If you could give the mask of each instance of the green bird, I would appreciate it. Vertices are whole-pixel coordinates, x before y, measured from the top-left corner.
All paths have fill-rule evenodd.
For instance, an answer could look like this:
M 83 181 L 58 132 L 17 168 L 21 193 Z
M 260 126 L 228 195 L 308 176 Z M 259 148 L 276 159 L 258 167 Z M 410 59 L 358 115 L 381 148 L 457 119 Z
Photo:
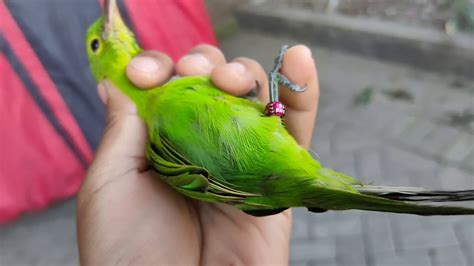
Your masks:
M 141 51 L 132 33 L 126 26 L 120 16 L 115 0 L 106 1 L 104 16 L 100 18 L 89 28 L 86 38 L 86 46 L 92 72 L 98 82 L 107 79 L 124 93 L 136 104 L 139 115 L 147 123 L 149 136 L 147 155 L 151 166 L 165 182 L 184 195 L 202 201 L 230 204 L 251 215 L 259 216 L 275 214 L 292 207 L 305 207 L 314 212 L 323 212 L 327 210 L 344 210 L 353 209 L 425 215 L 449 215 L 474 214 L 474 208 L 429 205 L 433 202 L 474 200 L 474 190 L 444 191 L 405 187 L 384 187 L 365 185 L 356 179 L 322 166 L 308 151 L 301 147 L 287 131 L 281 117 L 265 115 L 265 104 L 230 95 L 220 90 L 206 77 L 184 77 L 174 79 L 156 89 L 142 90 L 135 87 L 127 78 L 125 71 L 128 62 Z M 280 83 L 295 91 L 303 90 L 278 73 L 284 51 L 283 49 L 270 76 L 271 94 L 277 101 L 276 86 Z

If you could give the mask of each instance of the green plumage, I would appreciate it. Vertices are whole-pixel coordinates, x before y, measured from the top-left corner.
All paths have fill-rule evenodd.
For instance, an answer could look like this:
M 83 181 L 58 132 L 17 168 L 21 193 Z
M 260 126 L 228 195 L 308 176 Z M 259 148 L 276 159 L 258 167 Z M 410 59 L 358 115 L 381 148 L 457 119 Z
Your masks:
M 141 116 L 148 126 L 149 134 L 148 156 L 151 165 L 163 179 L 181 193 L 196 199 L 231 204 L 253 215 L 264 215 L 276 213 L 290 207 L 307 207 L 313 211 L 357 209 L 430 215 L 437 214 L 474 214 L 474 209 L 451 207 L 420 206 L 404 202 L 411 198 L 402 190 L 387 194 L 380 193 L 371 195 L 361 194 L 358 190 L 364 187 L 364 193 L 371 194 L 370 186 L 363 186 L 357 180 L 322 166 L 290 136 L 280 118 L 265 116 L 263 104 L 232 96 L 218 89 L 206 77 L 189 77 L 177 78 L 158 88 L 151 90 L 138 90 L 127 80 L 125 73 L 126 65 L 140 50 L 131 33 L 123 23 L 117 12 L 112 16 L 109 11 L 110 18 L 98 20 L 89 30 L 86 41 L 92 72 L 98 81 L 108 79 L 134 101 Z M 462 194 L 466 200 L 474 197 L 472 191 L 458 191 L 456 195 Z M 386 199 L 386 197 L 395 198 L 404 194 L 403 201 Z M 97 50 L 92 43 L 97 41 L 101 44 Z M 452 195 L 445 198 L 452 199 Z

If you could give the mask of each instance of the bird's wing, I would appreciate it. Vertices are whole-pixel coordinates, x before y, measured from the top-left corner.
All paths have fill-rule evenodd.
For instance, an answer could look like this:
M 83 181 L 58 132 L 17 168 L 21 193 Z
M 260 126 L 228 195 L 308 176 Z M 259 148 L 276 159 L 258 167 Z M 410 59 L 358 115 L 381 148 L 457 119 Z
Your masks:
M 255 197 L 259 195 L 237 190 L 226 184 L 222 181 L 212 177 L 206 169 L 195 165 L 176 150 L 168 140 L 164 136 L 160 135 L 160 143 L 149 143 L 147 152 L 150 163 L 157 173 L 168 183 L 188 195 L 197 198 L 212 201 L 216 201 L 229 203 L 242 204 L 247 197 Z

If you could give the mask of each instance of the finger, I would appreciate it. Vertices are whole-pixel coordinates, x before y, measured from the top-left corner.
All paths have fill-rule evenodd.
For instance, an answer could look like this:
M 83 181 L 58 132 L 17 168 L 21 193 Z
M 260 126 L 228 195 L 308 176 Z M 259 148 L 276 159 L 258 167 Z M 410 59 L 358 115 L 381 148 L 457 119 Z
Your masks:
M 98 88 L 100 97 L 106 105 L 107 111 L 107 117 L 106 126 L 92 166 L 89 171 L 95 171 L 106 172 L 108 176 L 118 176 L 123 173 L 133 170 L 142 171 L 146 166 L 146 161 L 144 157 L 147 134 L 146 127 L 143 121 L 138 116 L 135 104 L 129 98 L 116 88 L 108 81 L 104 81 L 99 84 Z
M 319 93 L 319 82 L 315 63 L 309 48 L 303 45 L 297 45 L 292 47 L 285 53 L 282 65 L 281 73 L 290 79 L 289 80 L 301 86 L 307 86 L 307 91 L 300 93 L 291 91 L 286 88 L 280 87 L 280 93 L 281 101 L 285 104 L 287 109 L 286 116 L 286 125 L 289 131 L 299 144 L 306 148 L 310 146 L 311 139 L 318 107 Z
M 126 73 L 131 82 L 135 84 L 138 88 L 147 89 L 156 87 L 164 83 L 171 78 L 174 70 L 173 63 L 171 59 L 165 54 L 157 51 L 145 51 L 134 57 L 127 66 Z
M 233 95 L 238 96 L 246 95 L 253 89 L 258 88 L 257 95 L 262 102 L 268 99 L 268 81 L 265 72 L 259 63 L 254 60 L 248 58 L 240 57 L 227 64 L 218 66 L 212 71 L 211 78 L 214 84 L 221 89 Z
M 195 75 L 204 76 L 209 76 L 214 68 L 219 65 L 225 64 L 225 58 L 222 52 L 217 48 L 211 45 L 203 44 L 195 47 L 186 55 L 180 59 L 176 65 L 176 73 L 180 76 L 191 76 Z

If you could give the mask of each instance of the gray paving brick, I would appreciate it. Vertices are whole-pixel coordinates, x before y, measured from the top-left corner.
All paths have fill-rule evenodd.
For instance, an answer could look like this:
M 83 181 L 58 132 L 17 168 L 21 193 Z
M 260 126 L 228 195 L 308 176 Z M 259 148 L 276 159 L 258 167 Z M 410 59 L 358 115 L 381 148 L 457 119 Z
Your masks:
M 289 265 L 292 266 L 309 266 L 311 265 L 309 260 L 293 260 L 295 261 L 290 260 Z
M 374 266 L 431 266 L 431 261 L 427 250 L 417 250 L 413 252 L 391 253 L 374 253 Z
M 447 93 L 437 92 L 437 97 L 438 109 L 440 113 L 445 114 L 451 112 L 461 112 L 472 107 L 473 91 L 458 91 L 454 90 Z M 430 101 L 434 103 L 436 101 Z
M 474 229 L 473 225 L 474 223 L 474 219 L 470 218 L 466 218 L 464 221 L 454 224 L 454 228 L 456 236 L 461 247 L 461 250 L 468 265 L 474 265 Z
M 447 189 L 474 189 L 474 176 L 472 173 L 468 173 L 457 168 L 451 167 L 444 167 L 439 170 L 438 177 L 440 181 L 442 188 Z
M 384 146 L 379 149 L 381 150 L 379 160 L 381 165 L 376 167 L 380 167 L 381 174 L 379 178 L 375 184 L 385 185 L 390 186 L 410 185 L 412 180 L 412 175 L 410 167 L 406 166 L 401 162 L 393 158 L 397 158 L 397 154 L 392 154 L 393 147 L 389 145 Z
M 309 216 L 308 211 L 304 208 L 296 208 L 292 210 L 293 219 L 292 226 L 292 238 L 293 240 L 300 239 L 307 239 L 310 237 L 309 228 Z
M 329 125 L 326 125 L 323 123 L 319 124 L 318 124 L 314 132 L 312 139 L 312 144 L 310 148 L 311 151 L 316 153 L 317 155 L 315 158 L 319 160 L 324 160 L 331 157 L 331 148 L 330 133 L 334 125 L 333 124 L 325 123 Z
M 338 154 L 342 154 L 356 150 L 362 148 L 366 148 L 375 147 L 380 144 L 376 139 L 370 136 L 370 134 L 364 132 L 359 130 L 353 130 L 357 126 L 348 124 L 339 123 L 333 128 L 333 133 L 330 137 L 333 144 L 333 152 Z
M 456 238 L 455 233 L 452 227 L 440 226 L 425 226 L 417 231 L 413 231 L 408 233 L 402 231 L 402 235 L 401 238 L 403 249 L 406 250 L 421 248 L 441 247 L 450 246 L 454 246 L 458 244 L 458 240 Z M 404 229 L 402 225 L 402 230 Z
M 389 185 L 398 185 L 431 187 L 435 187 L 439 186 L 439 181 L 436 174 L 437 166 L 436 162 L 405 150 L 393 147 L 385 147 L 386 153 L 386 167 L 391 180 L 387 180 Z
M 2 265 L 78 265 L 76 242 L 75 217 L 75 203 L 73 199 L 62 204 L 58 205 L 44 213 L 31 215 L 25 217 L 13 224 L 5 226 L 0 228 L 0 243 L 4 243 L 5 247 L 0 251 Z
M 387 146 L 387 155 L 390 162 L 394 162 L 398 164 L 401 164 L 404 168 L 409 169 L 420 169 L 424 170 L 427 169 L 429 170 L 435 168 L 438 163 L 429 158 L 424 157 L 409 150 L 398 147 L 393 146 L 389 148 Z
M 468 265 L 463 255 L 459 246 L 445 246 L 447 247 L 443 247 L 432 249 L 430 253 L 433 266 L 443 266 L 447 265 L 452 266 L 468 266 Z
M 421 218 L 420 221 L 422 227 L 428 226 L 426 227 L 429 228 L 432 226 L 440 228 L 441 227 L 447 227 L 445 228 L 451 227 L 455 229 L 455 226 L 462 223 L 467 220 L 469 220 L 468 216 L 440 216 L 436 217 L 432 217 L 435 219 L 429 219 Z
M 350 217 L 334 220 L 329 223 L 325 223 L 324 226 L 318 226 L 318 224 L 313 222 L 310 228 L 310 232 L 311 236 L 317 239 L 322 239 L 330 237 L 341 236 L 348 236 L 357 234 L 361 234 L 362 229 L 361 221 L 359 215 L 354 217 Z
M 339 265 L 365 265 L 367 264 L 365 247 L 364 238 L 361 234 L 356 234 L 358 235 L 338 236 L 336 238 L 336 245 L 337 249 L 336 254 L 337 255 L 336 260 Z
M 313 132 L 313 143 L 317 145 L 318 143 L 318 139 L 320 138 L 324 140 L 330 139 L 329 138 L 333 131 L 333 127 L 335 126 L 335 122 L 329 119 L 325 120 L 321 119 L 320 120 L 316 122 L 315 128 Z
M 399 138 L 405 144 L 420 150 L 422 149 L 423 144 L 422 140 L 426 137 L 432 132 L 435 131 L 437 126 L 433 122 L 425 120 L 421 118 L 418 118 L 413 125 L 409 127 L 402 132 Z
M 406 249 L 404 246 L 404 238 L 405 234 L 411 234 L 414 232 L 418 232 L 422 231 L 423 225 L 419 217 L 411 215 L 405 214 L 386 214 L 389 220 L 389 224 L 393 235 L 393 243 L 396 251 L 401 252 Z
M 443 158 L 443 154 L 447 148 L 453 145 L 456 141 L 460 131 L 454 128 L 440 125 L 437 125 L 435 129 L 429 133 L 426 137 L 422 139 L 420 147 L 422 151 L 437 157 L 439 158 Z
M 363 230 L 364 234 L 367 239 L 367 245 L 370 249 L 371 252 L 375 252 L 386 251 L 395 252 L 395 245 L 394 245 L 392 228 L 390 227 L 390 223 L 387 215 L 383 213 L 368 213 L 362 216 Z
M 474 150 L 467 156 L 466 156 L 465 160 L 462 162 L 462 166 L 472 173 L 474 173 Z
M 309 266 L 340 266 L 336 263 L 338 262 L 334 259 L 329 259 L 331 260 L 325 259 L 321 260 L 316 260 L 310 261 Z
M 368 183 L 375 182 L 376 184 L 380 184 L 382 180 L 384 174 L 382 169 L 381 156 L 382 151 L 376 148 L 366 148 L 358 150 L 354 155 L 355 157 L 355 167 L 357 176 L 364 182 Z
M 335 258 L 336 254 L 335 243 L 335 239 L 323 239 L 325 240 L 312 241 L 308 240 L 294 241 L 291 242 L 290 251 L 290 261 L 307 260 L 318 260 L 327 259 L 329 260 Z
M 357 177 L 357 174 L 355 170 L 355 161 L 354 154 L 352 153 L 342 153 L 344 154 L 340 154 L 333 156 L 333 157 L 329 163 L 333 166 L 331 167 L 336 170 L 344 173 L 348 175 L 353 177 Z
M 417 169 L 409 170 L 410 175 L 411 179 L 411 185 L 414 186 L 432 188 L 439 188 L 440 186 L 440 182 L 438 177 L 437 170 L 434 166 L 433 168 L 421 169 Z
M 445 160 L 461 163 L 467 158 L 474 149 L 474 135 L 469 134 L 465 132 L 460 132 L 458 136 L 456 137 L 457 141 L 450 147 L 447 147 L 446 151 L 443 153 Z
M 388 136 L 392 138 L 399 138 L 399 136 L 417 123 L 417 120 L 415 116 L 411 115 L 406 115 L 408 116 L 403 116 L 395 123 L 389 124 L 386 131 Z
M 410 113 L 410 105 L 405 104 L 400 102 L 395 102 L 387 99 L 385 95 L 379 92 L 375 94 L 374 101 L 361 112 L 361 116 L 356 120 L 358 128 L 366 129 L 367 132 L 376 132 L 380 134 L 388 134 L 395 124 L 394 121 L 399 121 L 403 117 Z

